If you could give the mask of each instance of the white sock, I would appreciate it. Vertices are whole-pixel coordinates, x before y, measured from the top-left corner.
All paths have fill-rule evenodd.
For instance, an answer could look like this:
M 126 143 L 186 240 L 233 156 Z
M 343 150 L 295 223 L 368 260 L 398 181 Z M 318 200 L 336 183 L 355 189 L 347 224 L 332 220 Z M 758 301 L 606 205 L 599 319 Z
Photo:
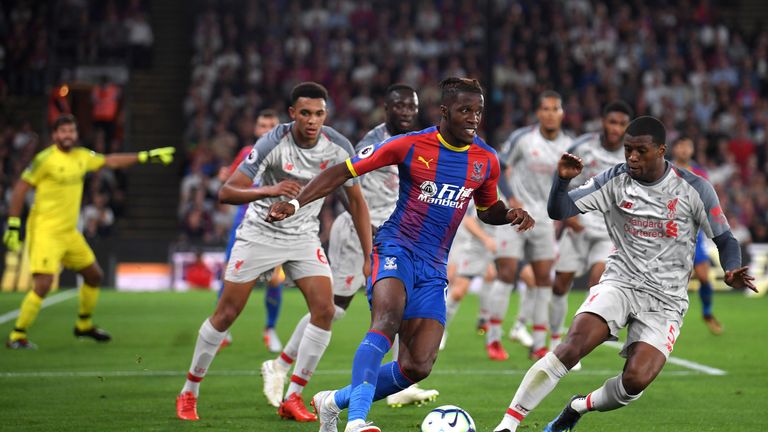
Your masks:
M 532 349 L 535 351 L 546 346 L 546 338 L 549 321 L 549 306 L 552 295 L 552 287 L 535 287 L 532 294 L 535 298 L 533 318 L 533 344 Z
M 581 414 L 591 411 L 608 411 L 620 408 L 639 398 L 642 394 L 642 392 L 636 395 L 629 395 L 624 388 L 622 381 L 622 374 L 605 381 L 603 386 L 592 392 L 585 397 L 573 400 L 571 404 L 572 408 Z
M 534 301 L 535 299 L 533 289 L 525 286 L 524 282 L 519 282 L 518 293 L 519 291 L 519 306 L 517 320 L 524 325 L 530 324 L 532 319 L 533 313 Z
M 502 327 L 503 321 L 491 318 L 488 323 L 488 330 L 486 334 L 486 345 L 489 345 L 494 342 L 500 341 L 503 333 Z
M 199 389 L 200 383 L 205 376 L 209 367 L 217 352 L 222 341 L 226 335 L 226 331 L 220 332 L 215 329 L 210 322 L 210 319 L 206 319 L 199 329 L 198 337 L 195 345 L 192 362 L 189 369 L 186 381 L 181 393 L 192 392 L 196 397 L 199 393 Z
M 489 295 L 489 330 L 486 336 L 486 345 L 496 341 L 500 341 L 502 332 L 501 325 L 507 313 L 511 291 L 513 290 L 513 285 L 497 279 L 492 283 Z
M 451 322 L 458 310 L 460 305 L 460 301 L 455 301 L 449 294 L 446 300 L 446 328 L 450 322 Z
M 276 364 L 282 369 L 287 371 L 295 361 L 299 351 L 299 347 L 310 319 L 310 314 L 306 313 L 297 324 L 291 336 L 276 360 Z
M 319 362 L 331 339 L 331 331 L 324 330 L 310 323 L 306 327 L 300 344 L 293 374 L 286 394 L 286 398 L 295 393 L 301 393 L 314 372 Z
M 551 300 L 549 308 L 549 323 L 551 334 L 551 338 L 550 349 L 552 350 L 559 343 L 562 333 L 564 323 L 568 308 L 568 294 L 566 293 L 562 295 L 557 295 L 553 294 Z
M 490 314 L 489 310 L 490 306 L 490 293 L 492 286 L 493 282 L 483 281 L 481 288 L 479 292 L 479 301 L 480 307 L 479 314 L 479 318 L 486 321 L 490 320 Z
M 296 359 L 299 351 L 299 347 L 303 337 L 306 328 L 310 320 L 310 314 L 306 313 L 297 324 L 290 338 L 284 347 L 282 351 L 275 361 L 276 361 L 277 366 L 286 371 L 289 370 Z M 335 312 L 332 321 L 332 323 L 344 317 L 346 312 L 343 308 L 335 305 Z
M 568 370 L 553 353 L 549 353 L 532 365 L 525 375 L 512 400 L 500 426 L 504 426 L 510 428 L 513 432 L 519 423 L 541 402 L 541 400 L 553 390 L 561 378 L 567 374 Z

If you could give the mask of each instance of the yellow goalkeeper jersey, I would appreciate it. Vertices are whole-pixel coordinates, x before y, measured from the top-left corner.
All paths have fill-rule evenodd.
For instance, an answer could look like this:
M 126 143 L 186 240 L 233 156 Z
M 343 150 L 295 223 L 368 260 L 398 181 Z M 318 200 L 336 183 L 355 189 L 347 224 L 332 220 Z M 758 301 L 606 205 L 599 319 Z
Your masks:
M 83 190 L 84 178 L 87 172 L 94 171 L 103 166 L 105 157 L 102 155 L 81 147 L 75 147 L 67 152 L 62 151 L 55 144 L 37 154 L 30 165 L 22 174 L 22 179 L 34 186 L 36 191 L 33 206 L 27 224 L 29 228 L 39 232 L 53 233 L 64 232 L 76 229 L 80 210 Z

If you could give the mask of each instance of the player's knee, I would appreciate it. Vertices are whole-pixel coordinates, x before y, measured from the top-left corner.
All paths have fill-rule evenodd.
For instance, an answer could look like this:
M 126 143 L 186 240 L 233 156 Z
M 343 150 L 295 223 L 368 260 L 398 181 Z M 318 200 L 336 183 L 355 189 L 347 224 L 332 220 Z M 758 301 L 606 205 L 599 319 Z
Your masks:
M 230 303 L 220 303 L 216 310 L 212 319 L 213 323 L 216 328 L 222 328 L 228 329 L 232 325 L 239 315 L 242 309 L 240 306 Z
M 554 352 L 556 356 L 566 368 L 571 369 L 578 363 L 582 356 L 581 349 L 577 345 L 566 340 L 566 341 L 562 343 L 557 346 Z
M 311 314 L 312 321 L 330 325 L 333 320 L 336 313 L 336 306 L 332 303 L 321 305 L 312 308 L 310 312 Z
M 516 270 L 513 266 L 501 266 L 498 270 L 497 275 L 498 279 L 505 283 L 510 283 L 508 284 L 514 283 Z
M 419 382 L 427 378 L 430 374 L 434 363 L 434 359 L 423 359 L 421 360 L 410 358 L 401 363 L 402 371 L 406 377 L 415 382 Z
M 629 395 L 638 395 L 646 389 L 654 379 L 656 374 L 648 368 L 629 368 L 622 373 L 622 383 L 625 390 Z
M 563 278 L 556 277 L 553 284 L 553 294 L 560 296 L 565 295 L 569 289 L 570 281 L 567 281 Z
M 84 277 L 84 282 L 90 286 L 95 287 L 100 287 L 103 281 L 103 272 L 100 268 L 96 268 L 96 269 L 89 273 L 88 277 Z

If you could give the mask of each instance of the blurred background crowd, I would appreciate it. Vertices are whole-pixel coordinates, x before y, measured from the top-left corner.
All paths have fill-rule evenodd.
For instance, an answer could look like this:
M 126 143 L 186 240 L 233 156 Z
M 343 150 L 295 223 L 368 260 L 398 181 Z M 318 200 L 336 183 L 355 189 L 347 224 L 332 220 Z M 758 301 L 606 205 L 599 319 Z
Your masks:
M 383 120 L 382 92 L 390 83 L 403 82 L 419 90 L 422 127 L 434 124 L 439 116 L 437 83 L 448 75 L 478 77 L 486 88 L 485 138 L 496 147 L 516 128 L 533 123 L 536 94 L 551 88 L 563 95 L 566 131 L 574 136 L 599 129 L 602 105 L 620 98 L 631 104 L 638 115 L 651 114 L 664 120 L 670 140 L 686 135 L 696 142 L 696 162 L 707 169 L 741 241 L 768 242 L 768 193 L 766 189 L 768 122 L 768 28 L 745 29 L 719 12 L 725 9 L 707 0 L 622 2 L 607 0 L 540 1 L 528 0 L 440 0 L 390 2 L 382 0 L 223 0 L 190 2 L 188 87 L 181 104 L 184 130 L 178 131 L 187 157 L 180 184 L 179 220 L 180 237 L 196 242 L 222 243 L 231 222 L 232 208 L 216 203 L 220 168 L 230 165 L 240 148 L 253 142 L 253 124 L 260 109 L 273 108 L 288 122 L 286 96 L 296 83 L 312 79 L 327 86 L 331 97 L 328 123 L 355 142 L 369 129 Z M 4 1 L 0 13 L 0 100 L 11 94 L 47 93 L 50 109 L 67 110 L 68 95 L 62 95 L 62 76 L 46 76 L 47 65 L 89 62 L 126 65 L 130 70 L 151 66 L 152 29 L 147 20 L 148 2 L 137 0 L 62 0 L 54 9 L 45 2 Z M 93 85 L 93 127 L 82 137 L 85 145 L 103 152 L 118 151 L 124 138 L 121 125 L 121 87 L 105 79 Z M 48 141 L 26 121 L 5 115 L 0 123 L 0 190 L 4 194 L 35 151 Z M 85 227 L 95 224 L 94 235 L 109 234 L 108 226 L 120 212 L 120 176 L 104 171 L 89 182 Z M 96 113 L 98 97 L 107 100 L 107 107 Z M 322 216 L 329 221 L 334 215 L 329 208 Z

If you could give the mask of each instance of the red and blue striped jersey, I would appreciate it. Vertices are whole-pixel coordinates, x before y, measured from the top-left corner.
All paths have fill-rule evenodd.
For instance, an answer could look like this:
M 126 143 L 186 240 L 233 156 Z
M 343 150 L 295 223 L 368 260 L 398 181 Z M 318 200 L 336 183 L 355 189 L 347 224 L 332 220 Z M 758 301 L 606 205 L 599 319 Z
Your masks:
M 388 165 L 398 165 L 400 182 L 398 200 L 395 210 L 380 228 L 376 236 L 376 243 L 386 242 L 394 243 L 441 264 L 445 264 L 452 241 L 466 211 L 469 199 L 473 198 L 478 209 L 483 211 L 498 201 L 497 184 L 500 173 L 499 163 L 495 150 L 486 144 L 481 138 L 475 137 L 473 144 L 460 147 L 453 146 L 445 141 L 435 126 L 423 130 L 393 137 L 381 143 L 360 149 L 357 155 L 345 161 L 350 172 L 355 177 Z

